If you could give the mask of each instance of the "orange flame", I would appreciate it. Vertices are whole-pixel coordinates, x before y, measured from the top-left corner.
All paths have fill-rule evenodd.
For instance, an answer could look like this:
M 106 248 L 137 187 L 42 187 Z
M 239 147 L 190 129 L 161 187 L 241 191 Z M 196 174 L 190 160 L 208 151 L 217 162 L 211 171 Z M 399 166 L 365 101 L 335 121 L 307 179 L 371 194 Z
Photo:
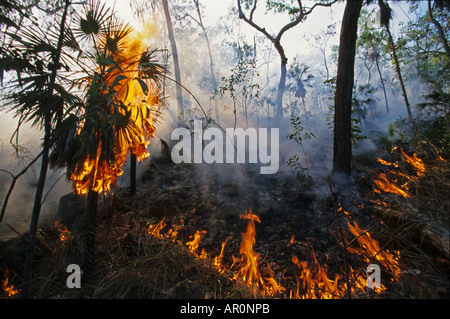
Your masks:
M 400 151 L 402 155 L 409 164 L 415 168 L 419 177 L 423 175 L 425 173 L 426 167 L 422 160 L 416 155 L 418 154 L 413 153 L 412 157 L 408 156 L 401 148 Z
M 363 256 L 365 260 L 368 264 L 372 263 L 376 261 L 391 272 L 394 280 L 400 275 L 401 271 L 399 267 L 399 251 L 394 251 L 395 255 L 388 250 L 382 250 L 379 245 L 378 241 L 371 237 L 370 233 L 360 228 L 358 224 L 354 222 L 348 222 L 348 227 L 350 231 L 355 237 L 356 240 L 360 247 L 358 249 L 350 247 L 346 248 L 351 252 Z
M 390 182 L 387 177 L 384 173 L 380 173 L 374 181 L 375 184 L 377 188 L 374 190 L 378 193 L 387 192 L 399 195 L 408 198 L 410 197 L 409 193 L 401 188 Z
M 71 233 L 66 227 L 66 226 L 59 221 L 56 221 L 52 223 L 51 228 L 58 231 L 60 236 L 60 242 L 64 242 L 70 237 Z
M 87 158 L 83 164 L 78 165 L 69 178 L 73 181 L 75 193 L 86 194 L 91 190 L 98 192 L 107 192 L 119 176 L 123 174 L 122 168 L 129 153 L 135 154 L 139 162 L 151 156 L 147 149 L 150 138 L 154 136 L 155 129 L 152 115 L 159 106 L 161 102 L 159 98 L 160 88 L 156 82 L 148 79 L 140 78 L 137 66 L 141 55 L 146 49 L 145 38 L 154 34 L 156 29 L 150 24 L 146 24 L 144 32 L 133 31 L 129 34 L 125 42 L 128 46 L 121 55 L 119 61 L 115 61 L 120 68 L 111 71 L 106 81 L 109 85 L 109 91 L 117 92 L 115 98 L 123 102 L 126 107 L 130 120 L 139 133 L 134 135 L 134 139 L 130 138 L 129 134 L 122 132 L 117 136 L 118 141 L 115 146 L 117 153 L 114 163 L 108 160 L 99 160 L 100 152 L 102 147 L 101 142 L 97 147 L 97 154 Z M 77 135 L 81 134 L 85 123 L 81 122 L 77 130 Z M 142 89 L 145 83 L 146 90 Z M 120 112 L 125 113 L 125 109 Z
M 398 167 L 398 163 L 391 163 L 384 160 L 380 158 L 377 158 L 377 161 L 382 164 L 387 166 L 391 166 Z
M 157 238 L 163 239 L 164 237 L 161 232 L 161 231 L 166 225 L 165 221 L 165 217 L 157 224 L 153 224 L 149 226 L 147 231 L 148 233 L 149 234 Z
M 231 237 L 228 237 L 221 245 L 221 250 L 219 256 L 216 256 L 214 259 L 213 264 L 219 271 L 220 272 L 224 272 L 224 266 L 222 265 L 222 261 L 224 254 L 224 249 L 226 244 Z
M 299 268 L 300 276 L 296 275 L 295 277 L 297 284 L 297 289 L 293 292 L 291 292 L 290 298 L 301 299 L 333 299 L 342 295 L 346 288 L 339 285 L 339 275 L 336 275 L 334 281 L 328 278 L 326 266 L 321 266 L 317 261 L 315 254 L 313 253 L 314 267 L 312 270 L 306 261 L 299 261 L 297 256 L 292 256 L 292 262 Z
M 2 284 L 2 288 L 6 297 L 11 297 L 19 293 L 20 290 L 13 288 L 15 287 L 11 284 L 9 284 L 9 269 L 7 268 L 5 269 L 4 278 Z
M 297 285 L 296 290 L 290 292 L 290 298 L 303 299 L 331 299 L 344 297 L 348 289 L 347 282 L 340 280 L 338 273 L 333 280 L 328 277 L 326 264 L 323 266 L 318 263 L 314 251 L 312 251 L 313 262 L 309 264 L 305 261 L 299 261 L 298 257 L 294 255 L 291 260 L 297 266 L 299 273 L 294 275 Z M 357 243 L 357 247 L 354 245 L 346 248 L 350 252 L 362 256 L 365 262 L 369 264 L 374 263 L 378 263 L 391 273 L 393 281 L 397 280 L 401 272 L 399 265 L 399 261 L 400 255 L 398 251 L 392 253 L 388 250 L 381 249 L 378 241 L 371 237 L 370 233 L 364 230 L 355 222 L 348 221 L 347 224 L 350 231 L 355 237 L 353 241 Z M 367 290 L 367 275 L 363 272 L 355 271 L 349 264 L 348 266 L 350 293 Z M 375 292 L 379 293 L 387 289 L 383 284 L 379 287 L 375 288 Z M 290 243 L 297 243 L 292 235 Z M 344 211 L 349 219 L 351 218 L 348 213 Z M 338 207 L 341 212 L 342 207 Z
M 401 172 L 389 170 L 389 173 L 399 176 L 407 180 L 399 187 L 390 181 L 384 173 L 380 173 L 378 177 L 374 181 L 377 188 L 374 192 L 380 193 L 384 192 L 388 192 L 402 196 L 406 198 L 410 197 L 407 186 L 409 182 L 413 181 L 415 178 Z M 409 163 L 416 171 L 419 178 L 425 173 L 426 167 L 422 160 L 414 152 L 412 156 L 408 156 L 400 147 L 400 152 L 407 163 Z M 393 164 L 386 161 L 380 158 L 376 159 L 384 165 L 393 166 L 398 169 L 398 163 Z M 397 179 L 394 179 L 394 182 L 397 182 Z
M 273 277 L 273 273 L 269 267 L 270 276 L 266 278 L 263 278 L 260 273 L 258 260 L 259 256 L 253 249 L 255 242 L 255 221 L 260 223 L 260 220 L 258 216 L 252 213 L 251 209 L 241 216 L 242 219 L 247 219 L 248 223 L 246 233 L 242 234 L 243 239 L 241 245 L 240 251 L 241 255 L 240 264 L 240 268 L 233 278 L 234 279 L 239 279 L 251 286 L 255 285 L 263 290 L 266 294 L 273 295 L 285 289 L 280 285 L 277 282 Z
M 196 252 L 199 246 L 200 242 L 203 237 L 207 232 L 206 230 L 201 231 L 197 230 L 195 234 L 189 237 L 192 238 L 193 238 L 192 241 L 187 242 L 186 245 L 189 249 L 191 253 L 196 254 Z M 205 256 L 205 254 L 203 250 L 201 256 Z
M 210 258 L 207 252 L 203 249 L 198 253 L 200 244 L 207 230 L 197 230 L 195 234 L 190 236 L 191 240 L 184 244 L 176 238 L 180 230 L 184 225 L 183 219 L 179 225 L 174 225 L 168 230 L 163 233 L 163 229 L 167 226 L 164 217 L 159 223 L 148 226 L 148 234 L 161 239 L 168 239 L 179 244 L 187 246 L 190 252 L 197 257 L 209 260 L 219 272 L 234 271 L 235 275 L 229 278 L 233 280 L 240 280 L 256 291 L 262 291 L 265 295 L 272 296 L 286 290 L 275 278 L 275 274 L 269 265 L 267 271 L 268 275 L 262 275 L 259 263 L 259 254 L 255 252 L 253 248 L 256 242 L 255 222 L 260 222 L 259 217 L 250 210 L 239 217 L 248 220 L 246 232 L 242 234 L 242 241 L 240 249 L 241 258 L 236 258 L 233 254 L 231 266 L 227 268 L 222 262 L 226 244 L 231 237 L 227 238 L 221 245 L 220 254 L 214 258 Z M 307 299 L 325 299 L 344 298 L 347 291 L 347 283 L 343 280 L 341 275 L 336 274 L 332 280 L 328 274 L 327 266 L 319 264 L 312 246 L 300 243 L 292 235 L 288 247 L 295 244 L 299 244 L 312 249 L 312 262 L 301 261 L 294 255 L 291 260 L 297 267 L 298 272 L 294 275 L 297 285 L 296 289 L 290 291 L 288 295 L 290 298 Z M 370 233 L 364 230 L 354 221 L 349 221 L 348 226 L 350 231 L 355 237 L 352 246 L 347 248 L 349 252 L 362 256 L 366 263 L 377 263 L 392 274 L 392 280 L 396 280 L 401 272 L 399 266 L 399 253 L 381 249 L 378 241 L 371 237 Z M 367 275 L 361 271 L 356 271 L 348 264 L 349 282 L 351 286 L 350 293 L 363 292 L 367 287 Z M 375 288 L 374 292 L 379 293 L 387 289 L 383 284 L 380 288 Z M 350 220 L 351 215 L 339 207 Z
M 180 231 L 184 226 L 184 220 L 180 219 L 179 224 L 175 224 L 167 233 L 167 238 L 171 239 L 172 242 L 178 242 L 177 237 Z

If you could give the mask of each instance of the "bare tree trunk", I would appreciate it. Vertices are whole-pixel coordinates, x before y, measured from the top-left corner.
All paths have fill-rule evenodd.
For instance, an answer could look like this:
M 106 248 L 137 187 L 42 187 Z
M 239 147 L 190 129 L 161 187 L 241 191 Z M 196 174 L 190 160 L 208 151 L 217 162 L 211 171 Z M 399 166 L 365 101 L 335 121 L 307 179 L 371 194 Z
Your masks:
M 428 0 L 428 17 L 430 20 L 435 26 L 437 28 L 440 40 L 442 43 L 445 51 L 448 57 L 449 56 L 450 58 L 450 48 L 443 29 L 439 22 L 433 17 L 432 11 L 431 0 Z
M 67 13 L 70 5 L 70 0 L 66 0 L 63 13 L 61 19 L 58 41 L 53 61 L 54 66 L 51 73 L 49 81 L 47 98 L 46 99 L 44 123 L 44 137 L 41 167 L 34 202 L 32 216 L 30 224 L 28 250 L 24 265 L 23 286 L 21 290 L 21 297 L 26 299 L 28 292 L 29 282 L 31 275 L 33 261 L 36 241 L 36 236 L 41 208 L 42 195 L 44 190 L 48 167 L 49 149 L 50 151 L 52 112 L 51 108 L 53 96 L 53 89 L 56 79 L 63 43 Z
M 395 70 L 399 79 L 400 84 L 401 86 L 402 92 L 406 107 L 409 120 L 413 129 L 417 130 L 417 129 L 413 120 L 411 109 L 403 78 L 400 67 L 400 65 L 396 51 L 396 49 L 394 41 L 389 26 L 385 26 L 386 30 L 388 34 L 388 38 L 389 44 L 391 48 L 393 60 L 394 60 Z
M 343 173 L 349 176 L 351 175 L 351 160 L 352 154 L 351 131 L 351 119 L 352 95 L 354 80 L 354 66 L 355 62 L 358 20 L 363 2 L 362 0 L 355 1 L 347 1 L 342 23 L 339 52 L 337 78 L 336 82 L 335 103 L 334 143 L 333 173 Z
M 281 58 L 281 71 L 277 94 L 276 114 L 275 116 L 276 122 L 279 122 L 283 117 L 283 97 L 285 89 L 286 84 L 287 68 L 287 58 L 284 50 L 280 43 L 280 39 L 279 39 L 274 42 L 274 45 Z
M 376 65 L 377 69 L 380 79 L 382 86 L 383 89 L 386 106 L 386 110 L 388 114 L 389 112 L 389 106 L 388 102 L 386 89 L 385 86 L 384 81 L 379 64 L 379 59 L 378 54 L 375 58 Z
M 162 0 L 163 7 L 167 25 L 170 44 L 171 44 L 172 54 L 174 65 L 174 69 L 175 79 L 177 83 L 181 83 L 181 76 L 177 48 L 174 35 L 173 30 L 169 9 L 168 2 L 167 0 Z M 182 94 L 182 88 L 178 85 L 176 85 L 178 112 L 178 120 L 183 121 L 185 116 L 184 111 L 183 101 Z
M 194 0 L 194 4 L 195 4 L 198 16 L 198 23 L 204 35 L 207 46 L 209 57 L 210 68 L 212 85 L 213 85 L 213 89 L 214 91 L 218 88 L 217 81 L 215 75 L 214 66 L 210 44 L 209 38 L 203 23 L 200 7 L 199 2 L 198 0 Z M 216 99 L 214 99 L 216 120 L 218 121 L 219 119 L 218 103 Z
M 327 61 L 326 52 L 326 46 L 324 50 L 322 50 L 322 52 L 324 60 L 324 66 L 326 70 L 326 79 L 328 82 L 329 78 L 329 70 Z

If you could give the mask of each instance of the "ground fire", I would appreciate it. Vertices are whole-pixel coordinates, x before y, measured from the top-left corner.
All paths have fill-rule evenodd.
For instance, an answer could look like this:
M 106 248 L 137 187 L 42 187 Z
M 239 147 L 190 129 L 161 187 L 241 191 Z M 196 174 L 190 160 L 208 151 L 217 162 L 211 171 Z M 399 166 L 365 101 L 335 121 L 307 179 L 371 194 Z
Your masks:
M 222 263 L 225 247 L 230 237 L 221 244 L 220 254 L 213 258 L 203 249 L 198 253 L 200 242 L 207 232 L 206 230 L 198 231 L 189 237 L 190 241 L 184 244 L 194 256 L 207 260 L 213 264 L 219 272 L 229 274 L 231 280 L 241 281 L 256 291 L 268 296 L 276 296 L 286 291 L 276 278 L 274 273 L 268 266 L 268 276 L 262 275 L 260 268 L 260 254 L 254 251 L 256 237 L 255 222 L 261 223 L 260 218 L 249 209 L 240 218 L 248 222 L 246 232 L 242 234 L 242 239 L 239 253 L 242 257 L 236 258 L 233 253 L 231 265 L 227 266 Z M 300 261 L 298 257 L 293 254 L 291 261 L 297 267 L 297 271 L 294 275 L 297 287 L 288 291 L 287 296 L 292 299 L 337 299 L 346 297 L 349 282 L 345 282 L 344 275 L 337 274 L 333 280 L 329 278 L 327 266 L 319 263 L 311 246 L 303 244 L 311 250 L 312 262 Z M 354 237 L 347 248 L 349 252 L 361 256 L 366 263 L 377 262 L 387 271 L 391 274 L 391 280 L 395 281 L 399 278 L 401 271 L 398 265 L 399 252 L 392 253 L 388 250 L 380 248 L 378 241 L 372 238 L 369 232 L 362 230 L 356 221 L 349 220 L 347 224 L 350 232 Z M 160 222 L 150 225 L 148 229 L 148 234 L 156 238 L 170 240 L 183 246 L 182 240 L 176 239 L 180 229 L 180 225 L 168 228 L 164 217 Z M 355 275 L 352 279 L 350 291 L 357 294 L 367 290 L 367 276 L 365 272 L 357 271 L 350 267 L 349 273 Z M 373 290 L 377 293 L 381 293 L 387 289 L 384 285 Z M 292 236 L 289 245 L 301 244 Z M 346 216 L 351 215 L 346 212 Z
M 9 270 L 10 269 L 6 268 L 3 276 L 2 287 L 3 293 L 6 298 L 15 296 L 16 295 L 19 293 L 19 290 L 14 288 L 14 285 L 10 284 L 9 280 Z

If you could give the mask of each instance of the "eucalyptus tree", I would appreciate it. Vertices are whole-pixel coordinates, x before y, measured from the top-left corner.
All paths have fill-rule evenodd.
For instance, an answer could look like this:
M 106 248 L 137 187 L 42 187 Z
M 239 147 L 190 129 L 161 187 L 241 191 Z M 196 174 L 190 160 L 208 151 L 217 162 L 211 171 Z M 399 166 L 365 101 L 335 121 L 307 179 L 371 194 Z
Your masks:
M 190 6 L 188 1 L 187 5 L 185 0 L 183 3 L 183 9 L 181 6 L 177 6 L 179 12 L 176 12 L 175 17 L 177 21 L 189 20 L 194 22 L 201 30 L 207 47 L 209 62 L 210 82 L 208 86 L 211 90 L 211 92 L 215 92 L 218 88 L 218 82 L 216 78 L 216 73 L 214 60 L 213 56 L 213 52 L 211 48 L 211 43 L 209 35 L 206 27 L 203 20 L 203 8 L 202 3 L 198 0 L 192 0 L 193 6 Z M 216 121 L 219 122 L 219 111 L 218 106 L 217 99 L 214 99 L 214 108 Z M 195 11 L 195 13 L 191 13 L 190 10 Z M 181 26 L 182 28 L 185 26 Z
M 326 29 L 321 30 L 318 34 L 312 35 L 313 41 L 307 38 L 306 39 L 309 45 L 319 50 L 323 58 L 324 65 L 325 71 L 325 80 L 328 81 L 330 80 L 330 72 L 328 64 L 327 52 L 329 48 L 329 43 L 332 38 L 336 35 L 336 30 L 335 32 L 336 24 L 335 23 L 327 25 Z
M 174 66 L 174 72 L 175 80 L 178 84 L 182 84 L 178 51 L 173 29 L 173 25 L 169 8 L 168 0 L 162 0 L 163 9 L 166 21 L 169 38 L 170 43 L 172 51 L 172 55 Z M 183 100 L 182 89 L 180 85 L 176 85 L 176 93 L 178 108 L 178 120 L 184 120 L 185 114 Z
M 351 118 L 352 108 L 352 97 L 354 81 L 354 68 L 355 62 L 358 21 L 363 4 L 363 0 L 347 1 L 343 17 L 341 29 L 336 84 L 334 103 L 335 113 L 334 130 L 333 167 L 333 174 L 343 174 L 347 176 L 351 176 L 351 168 L 352 146 L 351 138 L 352 132 L 352 122 Z
M 393 17 L 392 14 L 392 10 L 387 2 L 382 0 L 378 0 L 378 4 L 380 8 L 380 22 L 387 32 L 389 49 L 391 54 L 394 65 L 395 71 L 399 80 L 407 112 L 409 121 L 411 125 L 417 132 L 417 128 L 414 122 L 411 110 L 411 106 L 406 89 L 405 82 L 402 73 L 396 45 L 391 31 L 390 24 Z
M 437 11 L 446 12 L 447 14 L 450 9 L 450 5 L 449 1 L 435 1 L 432 4 L 432 0 L 427 0 L 428 11 L 427 14 L 429 21 L 435 26 L 444 50 L 447 56 L 450 57 L 450 47 L 448 43 L 447 35 L 445 29 L 439 21 L 439 20 L 435 18 L 434 12 Z M 448 26 L 448 19 L 447 24 Z
M 354 67 L 356 48 L 358 20 L 360 16 L 362 7 L 364 3 L 369 4 L 373 3 L 373 0 L 359 1 L 347 1 L 341 29 L 338 64 L 338 72 L 336 81 L 335 104 L 335 111 L 333 161 L 333 173 L 342 173 L 347 176 L 351 176 L 351 162 L 352 152 L 351 137 L 352 127 L 351 123 L 352 103 L 352 90 L 354 83 Z M 387 40 L 394 65 L 401 87 L 410 123 L 417 134 L 417 129 L 412 116 L 410 104 L 402 74 L 396 45 L 391 31 L 390 24 L 393 17 L 392 10 L 386 1 L 378 0 L 378 4 L 380 11 L 380 23 L 384 27 L 387 34 Z
M 448 156 L 450 147 L 448 142 L 450 134 L 450 110 L 448 86 L 450 79 L 450 73 L 449 69 L 450 61 L 446 46 L 447 40 L 450 33 L 450 27 L 448 23 L 448 12 L 450 8 L 450 3 L 443 1 L 428 1 L 426 13 L 418 3 L 410 3 L 410 12 L 413 18 L 402 26 L 397 44 L 403 69 L 412 70 L 417 78 L 426 85 L 421 86 L 426 90 L 415 90 L 416 94 L 422 93 L 423 102 L 416 104 L 418 113 L 417 121 L 423 132 L 421 137 L 434 144 L 433 149 L 444 156 Z
M 372 19 L 368 11 L 364 13 L 366 14 L 364 23 L 362 23 L 360 32 L 358 36 L 357 45 L 359 48 L 363 48 L 363 52 L 360 53 L 364 61 L 364 63 L 369 73 L 367 81 L 367 85 L 370 85 L 371 75 L 371 69 L 373 65 L 375 65 L 380 82 L 383 91 L 386 108 L 386 112 L 389 113 L 389 104 L 385 82 L 385 80 L 383 76 L 381 62 L 382 64 L 385 53 L 387 35 L 384 30 L 378 30 L 374 26 Z
M 300 24 L 317 7 L 329 7 L 339 0 L 332 0 L 315 2 L 311 7 L 307 7 L 304 5 L 304 1 L 299 0 L 288 3 L 284 1 L 266 1 L 266 10 L 273 10 L 280 13 L 287 13 L 291 21 L 282 27 L 277 34 L 272 34 L 263 26 L 259 23 L 255 22 L 254 15 L 257 8 L 258 0 L 237 0 L 237 5 L 239 17 L 241 19 L 263 35 L 273 44 L 279 55 L 281 60 L 281 71 L 277 94 L 276 113 L 276 119 L 279 120 L 283 117 L 283 96 L 286 84 L 287 64 L 288 60 L 284 49 L 281 43 L 283 35 L 289 30 Z

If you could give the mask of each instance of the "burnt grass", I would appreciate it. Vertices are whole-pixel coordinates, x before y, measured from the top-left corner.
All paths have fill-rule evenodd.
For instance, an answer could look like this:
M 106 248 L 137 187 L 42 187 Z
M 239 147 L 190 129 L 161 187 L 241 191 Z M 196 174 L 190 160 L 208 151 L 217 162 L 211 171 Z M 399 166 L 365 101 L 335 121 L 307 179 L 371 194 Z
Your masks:
M 382 269 L 382 278 L 388 289 L 379 295 L 362 291 L 350 297 L 359 298 L 448 298 L 448 259 L 426 246 L 417 243 L 417 238 L 396 232 L 396 225 L 381 224 L 371 209 L 373 193 L 370 169 L 355 170 L 354 183 L 323 180 L 320 194 L 316 192 L 318 180 L 307 186 L 289 172 L 273 175 L 260 175 L 259 167 L 247 166 L 215 168 L 199 165 L 177 164 L 159 158 L 149 162 L 141 177 L 136 194 L 131 198 L 128 189 L 117 189 L 99 204 L 96 256 L 96 279 L 79 289 L 71 290 L 64 285 L 68 274 L 65 268 L 70 262 L 82 265 L 83 239 L 84 230 L 81 222 L 68 226 L 72 233 L 68 241 L 61 243 L 57 231 L 43 228 L 39 231 L 32 285 L 28 297 L 35 298 L 268 298 L 258 292 L 253 291 L 240 282 L 231 280 L 233 270 L 220 273 L 211 265 L 211 260 L 220 254 L 222 242 L 227 241 L 222 262 L 227 269 L 233 264 L 233 257 L 239 258 L 242 235 L 246 230 L 247 221 L 239 217 L 250 209 L 260 218 L 261 223 L 256 223 L 256 242 L 253 249 L 258 253 L 261 275 L 268 276 L 271 272 L 286 291 L 271 297 L 288 299 L 290 290 L 296 289 L 295 276 L 298 270 L 291 260 L 293 255 L 308 263 L 313 270 L 316 262 L 327 267 L 329 279 L 334 279 L 335 275 L 345 276 L 345 262 L 360 272 L 368 265 L 361 256 L 344 253 L 341 244 L 343 234 L 345 243 L 355 238 L 346 227 L 345 216 L 336 210 L 341 205 L 363 229 L 369 230 L 373 238 L 377 239 L 383 249 L 401 250 L 400 268 L 405 270 L 397 281 L 391 281 L 391 274 Z M 27 234 L 0 244 L 1 270 L 10 269 L 11 281 L 19 287 L 27 243 Z M 184 224 L 176 238 L 178 242 L 150 237 L 146 232 L 148 226 L 159 223 L 164 217 L 167 225 L 161 232 L 166 235 L 173 225 Z M 206 250 L 210 260 L 199 259 L 187 251 L 185 243 L 191 240 L 197 230 L 207 230 L 197 251 Z M 373 159 L 369 162 L 375 169 L 379 168 Z

